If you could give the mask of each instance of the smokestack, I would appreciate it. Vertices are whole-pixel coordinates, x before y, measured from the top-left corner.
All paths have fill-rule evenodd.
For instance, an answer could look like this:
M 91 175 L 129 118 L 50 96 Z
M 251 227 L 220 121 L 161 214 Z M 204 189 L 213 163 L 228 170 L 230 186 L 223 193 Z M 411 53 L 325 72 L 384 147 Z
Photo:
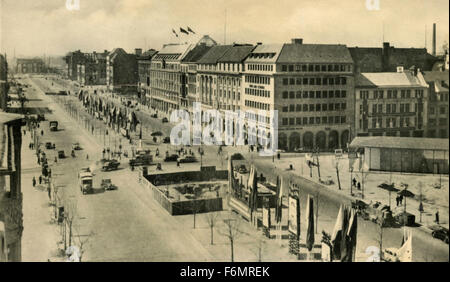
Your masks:
M 435 56 L 436 56 L 436 23 L 433 23 L 433 31 L 432 46 L 432 55 Z
M 291 44 L 299 44 L 299 45 L 303 44 L 303 39 L 301 38 L 292 38 L 291 40 Z

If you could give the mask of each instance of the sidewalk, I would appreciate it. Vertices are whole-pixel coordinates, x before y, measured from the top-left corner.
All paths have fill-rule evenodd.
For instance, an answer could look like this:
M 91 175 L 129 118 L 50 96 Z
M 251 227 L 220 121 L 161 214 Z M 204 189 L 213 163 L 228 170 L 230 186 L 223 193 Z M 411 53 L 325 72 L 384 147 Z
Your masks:
M 57 243 L 60 239 L 58 226 L 51 222 L 51 216 L 53 212 L 53 207 L 49 205 L 49 201 L 46 184 L 39 185 L 38 178 L 41 173 L 41 168 L 37 163 L 37 159 L 34 150 L 27 148 L 31 140 L 31 133 L 27 132 L 23 137 L 22 152 L 22 175 L 21 179 L 23 198 L 23 221 L 24 229 L 22 237 L 22 261 L 31 262 L 44 262 L 50 259 L 53 261 L 57 254 Z M 33 175 L 36 179 L 37 183 L 35 189 L 32 185 L 32 181 Z

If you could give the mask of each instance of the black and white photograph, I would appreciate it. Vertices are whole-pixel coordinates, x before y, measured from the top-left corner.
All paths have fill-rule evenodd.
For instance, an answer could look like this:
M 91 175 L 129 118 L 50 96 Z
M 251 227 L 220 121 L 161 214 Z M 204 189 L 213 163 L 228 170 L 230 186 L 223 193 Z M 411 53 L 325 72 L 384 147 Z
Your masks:
M 449 0 L 30 0 L 0 0 L 0 262 L 145 262 L 186 263 L 172 271 L 177 278 L 216 278 L 275 277 L 266 263 L 395 262 L 449 262 Z M 217 262 L 226 267 L 209 266 Z

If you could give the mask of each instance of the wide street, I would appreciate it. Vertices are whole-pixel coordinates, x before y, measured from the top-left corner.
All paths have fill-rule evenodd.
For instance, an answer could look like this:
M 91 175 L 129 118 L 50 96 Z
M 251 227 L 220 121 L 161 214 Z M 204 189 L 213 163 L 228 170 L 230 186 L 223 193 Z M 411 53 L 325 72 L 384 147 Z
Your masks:
M 42 77 L 25 78 L 24 82 L 40 89 L 36 92 L 27 92 L 28 107 L 50 108 L 52 113 L 46 115 L 46 121 L 41 123 L 44 132 L 40 142 L 50 141 L 56 143 L 56 150 L 45 150 L 56 179 L 56 183 L 67 202 L 76 203 L 77 219 L 75 223 L 76 235 L 86 239 L 88 243 L 83 260 L 88 261 L 210 261 L 225 260 L 228 254 L 217 255 L 228 251 L 225 241 L 214 247 L 208 246 L 208 228 L 191 231 L 190 226 L 192 215 L 172 217 L 164 210 L 138 182 L 138 171 L 130 171 L 126 159 L 122 159 L 120 169 L 113 172 L 100 172 L 98 165 L 104 143 L 112 147 L 122 144 L 124 150 L 129 150 L 136 144 L 128 144 L 125 139 L 110 130 L 107 138 L 105 134 L 105 125 L 84 112 L 78 99 L 72 96 L 47 96 L 42 93 L 50 89 L 54 91 L 69 88 L 60 81 L 48 80 Z M 307 179 L 297 176 L 292 180 L 303 188 L 301 192 L 301 208 L 303 213 L 307 193 L 315 195 L 319 189 L 319 223 L 315 241 L 319 244 L 321 230 L 332 232 L 342 198 L 323 187 L 313 183 Z M 418 228 L 413 228 L 413 260 L 418 261 L 449 261 L 448 245 L 440 241 Z M 287 172 L 277 159 L 273 164 L 271 159 L 259 157 L 256 153 L 248 153 L 248 148 L 226 147 L 224 155 L 230 152 L 241 152 L 247 160 L 254 163 L 259 173 L 263 173 L 273 183 L 277 173 L 292 177 L 291 172 Z M 373 223 L 359 218 L 358 229 L 357 261 L 366 261 L 370 255 L 365 250 L 370 246 L 379 246 L 380 228 Z M 144 130 L 144 140 L 148 140 L 148 146 L 153 152 L 158 146 L 162 155 L 167 150 L 174 151 L 171 145 L 157 145 L 150 141 L 150 132 L 158 130 L 163 132 L 166 137 L 170 131 L 171 125 L 148 117 L 146 112 L 139 111 L 138 116 L 145 121 Z M 94 168 L 94 183 L 97 193 L 88 195 L 81 195 L 77 181 L 77 174 L 80 168 L 89 166 Z M 282 248 L 275 242 L 268 242 L 265 253 L 265 260 L 281 261 L 293 259 L 288 253 L 287 241 L 282 244 Z M 400 247 L 403 232 L 401 228 L 383 228 L 383 247 Z M 226 168 L 226 161 L 217 159 L 217 146 L 204 146 L 205 154 L 202 161 L 204 165 L 215 165 Z M 102 178 L 110 178 L 120 189 L 104 192 L 98 189 Z M 183 164 L 181 168 L 163 163 L 163 170 L 182 170 L 188 168 L 198 169 L 200 164 Z M 77 151 L 75 158 L 70 157 L 71 144 L 79 141 L 83 150 Z M 56 132 L 49 132 L 48 127 L 49 120 L 58 120 L 60 129 Z M 63 149 L 68 157 L 53 164 L 57 150 Z M 69 103 L 78 110 L 69 115 L 64 109 L 64 103 Z M 31 189 L 31 175 L 23 183 L 25 189 Z M 27 240 L 28 244 L 39 244 L 39 238 Z M 25 224 L 24 238 L 30 231 Z M 242 257 L 248 257 L 247 250 L 242 250 Z M 24 195 L 24 205 L 31 200 Z M 245 226 L 248 233 L 257 231 Z M 24 211 L 25 222 L 30 215 Z M 243 244 L 239 247 L 250 248 L 248 244 Z M 89 130 L 93 124 L 95 128 L 94 133 Z M 301 225 L 303 230 L 306 221 L 302 220 Z M 197 147 L 191 148 L 197 153 Z M 287 208 L 283 213 L 287 216 Z

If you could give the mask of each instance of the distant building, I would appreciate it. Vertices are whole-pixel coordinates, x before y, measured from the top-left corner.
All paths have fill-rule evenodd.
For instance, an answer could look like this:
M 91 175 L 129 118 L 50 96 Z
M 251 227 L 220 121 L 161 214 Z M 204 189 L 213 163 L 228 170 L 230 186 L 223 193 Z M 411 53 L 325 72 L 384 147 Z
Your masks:
M 445 71 L 436 71 L 424 72 L 424 78 L 429 85 L 428 106 L 426 120 L 427 118 L 426 137 L 433 138 L 449 138 L 449 70 Z
M 429 54 L 425 48 L 395 48 L 394 46 L 390 46 L 389 42 L 384 42 L 382 48 L 370 47 L 371 48 L 352 47 L 348 48 L 355 64 L 355 72 L 359 73 L 382 72 L 395 72 L 398 66 L 403 66 L 404 69 L 408 69 L 414 66 L 424 71 L 432 70 L 433 66 L 439 59 L 433 55 Z
M 106 85 L 106 62 L 107 56 L 109 52 L 106 50 L 102 53 L 98 53 L 94 51 L 93 53 L 84 53 L 79 50 L 72 52 L 68 53 L 64 58 L 67 66 L 67 75 L 69 79 L 73 81 L 77 81 L 81 86 L 88 85 Z
M 19 58 L 16 63 L 16 72 L 19 73 L 41 73 L 45 72 L 45 65 L 42 59 L 38 58 L 31 59 L 27 59 Z
M 356 137 L 351 143 L 349 147 L 362 152 L 361 165 L 365 170 L 419 173 L 448 174 L 449 170 L 449 146 L 448 139 L 417 138 L 409 137 L 392 137 L 380 136 L 378 137 Z
M 0 262 L 4 261 L 21 262 L 21 241 L 23 226 L 21 180 L 21 151 L 22 137 L 21 133 L 22 119 L 21 115 L 0 112 L 0 123 L 2 130 L 0 130 Z
M 146 101 L 146 97 L 150 92 L 150 75 L 151 59 L 158 53 L 155 49 L 150 49 L 143 53 L 141 49 L 136 49 L 135 53 L 137 57 L 139 82 L 138 80 L 138 92 L 141 99 L 142 103 L 148 105 L 148 101 Z
M 8 80 L 7 81 L 8 73 L 8 65 L 6 59 L 3 55 L 0 54 L 0 111 L 4 111 L 4 113 L 7 109 L 7 104 L 9 87 Z
M 355 76 L 355 106 L 354 110 L 357 136 L 381 136 L 424 137 L 424 131 L 427 125 L 426 114 L 427 116 L 427 105 L 428 85 L 420 72 L 416 70 L 412 71 L 399 68 L 397 72 L 362 73 Z
M 137 95 L 138 78 L 138 68 L 137 59 L 135 54 L 129 54 L 125 52 L 122 48 L 116 48 L 108 54 L 106 62 L 106 83 L 108 90 L 121 94 L 128 94 Z

